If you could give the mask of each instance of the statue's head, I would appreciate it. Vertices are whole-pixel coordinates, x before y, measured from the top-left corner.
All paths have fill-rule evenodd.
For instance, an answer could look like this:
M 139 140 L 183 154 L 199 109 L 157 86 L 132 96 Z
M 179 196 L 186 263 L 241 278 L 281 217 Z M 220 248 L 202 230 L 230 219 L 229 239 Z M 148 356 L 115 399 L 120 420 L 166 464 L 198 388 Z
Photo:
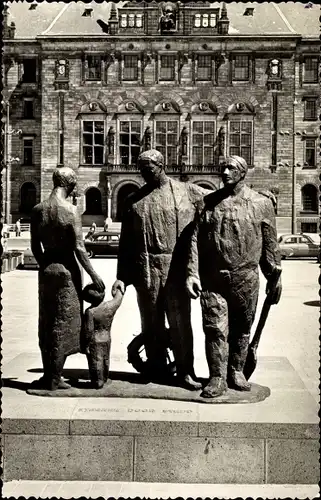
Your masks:
M 57 187 L 61 187 L 66 189 L 68 195 L 72 192 L 75 187 L 77 183 L 77 179 L 74 170 L 68 167 L 60 167 L 62 168 L 57 168 L 53 173 L 53 183 L 55 188 Z
M 167 14 L 170 14 L 174 12 L 174 9 L 172 5 L 168 4 L 166 4 L 164 8 L 164 12 Z
M 147 184 L 151 184 L 158 181 L 163 174 L 164 176 L 164 157 L 158 150 L 152 149 L 143 152 L 139 156 L 137 162 L 138 167 L 142 176 Z
M 105 292 L 99 292 L 96 287 L 95 283 L 91 283 L 84 288 L 82 292 L 82 296 L 83 300 L 91 304 L 95 307 L 99 305 L 104 299 L 105 295 Z
M 223 167 L 222 179 L 225 186 L 231 186 L 235 185 L 243 179 L 247 173 L 248 167 L 246 160 L 239 156 L 233 155 L 226 158 Z

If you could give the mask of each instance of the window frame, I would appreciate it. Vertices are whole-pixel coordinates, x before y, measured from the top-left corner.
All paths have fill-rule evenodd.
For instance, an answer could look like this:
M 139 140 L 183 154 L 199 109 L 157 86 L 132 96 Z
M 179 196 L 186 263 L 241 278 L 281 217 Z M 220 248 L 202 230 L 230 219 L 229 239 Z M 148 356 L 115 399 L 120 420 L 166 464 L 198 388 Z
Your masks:
M 303 84 L 315 84 L 319 83 L 319 57 L 316 55 L 312 55 L 308 56 L 305 56 L 303 64 Z M 307 71 L 306 67 L 307 61 L 312 61 L 313 59 L 316 60 L 315 76 L 314 79 L 307 79 L 306 76 Z
M 305 213 L 316 214 L 317 216 L 318 212 L 318 190 L 314 184 L 313 184 L 308 183 L 301 187 L 301 203 L 302 209 L 301 211 Z M 304 188 L 309 187 L 307 186 L 311 186 L 314 190 L 315 196 L 314 201 L 311 197 L 309 200 L 309 204 L 312 208 L 308 207 L 305 206 L 306 200 L 304 200 Z M 313 205 L 315 205 L 315 210 L 314 208 L 313 210 Z
M 117 121 L 117 152 L 118 162 L 120 165 L 124 165 L 128 166 L 136 164 L 137 160 L 134 163 L 132 160 L 132 155 L 131 146 L 132 148 L 131 139 L 132 134 L 131 127 L 132 127 L 131 122 L 140 122 L 140 129 L 139 144 L 140 146 L 138 155 L 142 151 L 143 137 L 143 122 L 142 118 L 140 114 L 134 115 L 129 116 L 125 116 L 119 115 Z M 129 123 L 130 130 L 128 134 L 130 138 L 128 146 L 129 154 L 129 159 L 128 164 L 122 162 L 121 158 L 121 146 L 122 148 L 121 139 L 121 123 Z
M 304 142 L 305 142 L 304 147 L 304 158 L 305 168 L 316 168 L 317 166 L 317 141 L 316 137 L 305 137 Z M 314 163 L 312 166 L 307 160 L 308 157 L 307 152 L 308 150 L 313 150 L 314 152 Z M 307 145 L 308 141 L 313 141 L 313 147 L 308 147 Z
M 212 114 L 207 116 L 203 115 L 193 116 L 190 122 L 190 165 L 200 166 L 201 165 L 207 167 L 215 164 L 215 144 L 217 132 L 217 116 Z M 212 123 L 214 128 L 213 133 L 213 154 L 212 152 L 213 159 L 212 163 L 204 163 L 204 148 L 209 145 L 204 145 L 204 139 L 202 142 L 202 158 L 203 160 L 201 164 L 194 163 L 194 147 L 198 147 L 193 143 L 194 129 L 194 124 L 199 122 L 203 123 L 203 131 L 202 133 L 203 139 L 205 134 L 204 129 L 204 123 Z
M 195 77 L 196 81 L 201 82 L 209 82 L 213 81 L 213 77 L 215 74 L 215 67 L 212 66 L 215 64 L 212 53 L 197 53 L 196 56 L 196 66 Z M 200 78 L 199 75 L 199 59 L 203 57 L 208 57 L 210 60 L 210 67 L 209 65 L 210 71 L 210 77 L 206 79 Z M 207 66 L 202 66 L 202 68 L 206 67 Z
M 35 112 L 34 114 L 35 108 L 35 99 L 32 97 L 24 97 L 23 100 L 23 119 L 26 119 L 31 120 L 35 119 Z M 26 109 L 26 103 L 31 103 L 31 109 L 32 111 L 31 116 L 27 116 Z
M 22 70 L 22 76 L 21 80 L 22 84 L 30 85 L 39 83 L 38 82 L 39 77 L 38 70 L 38 58 L 36 57 L 22 57 L 21 62 L 22 67 L 21 72 Z M 30 80 L 25 81 L 24 74 L 25 76 L 24 65 L 27 61 L 34 61 L 35 63 L 35 69 L 34 80 Z
M 121 66 L 121 77 L 122 81 L 127 82 L 137 82 L 140 80 L 141 76 L 141 67 L 139 53 L 135 52 L 130 52 L 128 53 L 123 53 L 122 55 Z M 136 74 L 137 78 L 133 79 L 127 79 L 124 74 L 125 72 L 125 58 L 128 57 L 135 57 L 137 60 L 137 65 Z
M 106 161 L 106 134 L 107 128 L 106 123 L 106 119 L 100 115 L 91 116 L 89 115 L 81 117 L 80 132 L 81 137 L 80 152 L 80 164 L 89 167 L 93 167 L 105 165 Z M 84 133 L 92 133 L 88 131 L 84 131 L 84 122 L 92 122 L 90 123 L 103 122 L 103 131 L 101 135 L 103 136 L 103 145 L 97 144 L 85 144 L 84 137 Z M 89 163 L 85 161 L 86 158 L 84 152 L 84 147 L 89 147 L 90 145 L 93 149 L 95 146 L 100 147 L 102 146 L 103 154 L 102 163 L 96 163 L 93 161 Z M 96 134 L 95 133 L 93 124 L 93 130 L 92 135 Z M 92 157 L 95 161 L 94 155 L 94 151 Z
M 316 121 L 318 118 L 318 111 L 317 113 L 318 105 L 318 98 L 316 97 L 306 97 L 304 100 L 304 120 L 307 121 Z M 307 103 L 311 103 L 312 101 L 314 104 L 314 113 L 312 117 L 308 117 Z
M 159 53 L 158 60 L 158 82 L 172 82 L 176 83 L 178 80 L 178 56 L 177 52 L 165 52 L 167 53 L 161 52 L 163 53 Z M 165 79 L 161 77 L 162 63 L 162 58 L 164 57 L 172 57 L 174 58 L 173 77 L 174 78 L 169 79 Z
M 231 72 L 231 78 L 232 82 L 250 82 L 251 80 L 251 70 L 252 72 L 251 63 L 251 58 L 250 54 L 246 53 L 237 53 L 232 55 L 231 65 L 232 63 Z M 243 78 L 236 78 L 235 73 L 235 69 L 236 59 L 239 58 L 243 58 L 247 57 L 247 77 Z M 241 67 L 244 68 L 244 66 Z
M 33 166 L 34 164 L 34 136 L 27 135 L 23 137 L 23 165 L 26 166 Z M 27 150 L 31 150 L 31 162 L 26 161 L 26 152 Z M 31 146 L 27 147 L 25 143 L 27 141 L 31 141 Z
M 153 136 L 154 138 L 154 149 L 158 149 L 158 147 L 163 147 L 163 145 L 158 146 L 157 141 L 157 123 L 162 122 L 166 122 L 166 139 L 164 159 L 165 166 L 171 167 L 179 164 L 179 149 L 180 143 L 179 145 L 180 137 L 180 119 L 178 115 L 172 115 L 170 116 L 166 114 L 162 115 L 160 115 L 154 118 L 153 126 L 154 132 Z M 168 134 L 168 123 L 176 121 L 177 126 L 177 130 L 176 141 L 175 145 L 168 144 L 167 138 Z M 176 147 L 176 162 L 169 164 L 167 160 L 168 158 L 168 147 Z M 159 134 L 162 132 L 158 132 Z
M 103 55 L 100 53 L 86 53 L 84 57 L 83 66 L 84 81 L 87 82 L 102 82 L 103 80 Z M 99 76 L 98 78 L 94 77 L 90 77 L 88 76 L 89 68 L 89 63 L 87 68 L 86 65 L 88 62 L 88 58 L 99 58 L 100 62 L 99 69 Z
M 227 146 L 228 156 L 237 155 L 243 157 L 242 153 L 242 146 L 241 142 L 242 132 L 242 123 L 250 123 L 251 125 L 250 142 L 250 146 L 243 145 L 243 147 L 250 147 L 250 162 L 245 158 L 244 158 L 247 162 L 249 168 L 253 168 L 254 164 L 254 117 L 251 115 L 234 115 L 232 114 L 228 116 L 227 139 Z M 231 129 L 231 122 L 240 123 L 240 142 L 239 146 L 235 145 L 231 145 Z M 235 148 L 239 147 L 239 153 L 231 152 L 231 147 Z

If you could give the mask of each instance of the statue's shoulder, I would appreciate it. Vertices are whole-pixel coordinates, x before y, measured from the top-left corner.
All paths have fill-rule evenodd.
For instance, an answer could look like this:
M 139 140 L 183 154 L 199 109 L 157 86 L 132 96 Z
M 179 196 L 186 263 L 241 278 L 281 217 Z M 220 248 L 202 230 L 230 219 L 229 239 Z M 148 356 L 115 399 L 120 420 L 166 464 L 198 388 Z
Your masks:
M 212 209 L 227 197 L 227 192 L 225 188 L 220 188 L 215 191 L 211 191 L 207 193 L 204 197 L 204 208 L 207 209 Z
M 127 211 L 132 210 L 133 206 L 140 202 L 150 191 L 147 186 L 146 184 L 145 184 L 137 190 L 131 193 L 125 198 L 124 203 L 124 210 Z
M 31 220 L 35 220 L 39 218 L 39 216 L 43 214 L 44 210 L 44 202 L 40 202 L 32 208 L 31 213 Z
M 212 193 L 213 191 L 214 190 L 210 190 L 196 184 L 188 182 L 189 183 L 186 183 L 187 188 L 190 192 L 199 197 L 203 197 Z
M 270 191 L 268 190 L 260 190 L 256 192 L 260 195 L 258 196 L 260 196 L 271 201 L 273 205 L 277 205 L 275 204 L 277 203 L 275 195 Z

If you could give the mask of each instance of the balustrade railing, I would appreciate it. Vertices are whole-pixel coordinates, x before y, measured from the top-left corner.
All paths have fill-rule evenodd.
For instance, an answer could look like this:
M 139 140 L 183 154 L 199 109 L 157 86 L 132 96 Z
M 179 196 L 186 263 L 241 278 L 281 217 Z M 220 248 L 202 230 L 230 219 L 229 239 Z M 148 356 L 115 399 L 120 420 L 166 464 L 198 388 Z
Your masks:
M 169 174 L 204 174 L 221 175 L 221 165 L 191 165 L 183 164 L 181 165 L 165 165 L 165 171 Z M 136 164 L 109 164 L 105 167 L 108 173 L 127 173 L 140 172 Z

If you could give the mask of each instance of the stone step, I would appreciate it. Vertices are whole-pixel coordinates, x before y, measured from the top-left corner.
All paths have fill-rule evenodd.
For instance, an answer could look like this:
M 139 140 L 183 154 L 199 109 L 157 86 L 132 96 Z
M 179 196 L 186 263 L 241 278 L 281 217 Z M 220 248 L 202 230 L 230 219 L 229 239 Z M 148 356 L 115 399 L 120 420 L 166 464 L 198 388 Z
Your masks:
M 39 498 L 50 498 L 54 497 L 66 499 L 83 497 L 88 498 L 111 497 L 116 498 L 139 497 L 164 499 L 177 497 L 206 498 L 234 498 L 238 497 L 245 498 L 249 497 L 256 498 L 260 497 L 268 499 L 281 498 L 307 498 L 312 499 L 318 497 L 319 491 L 318 485 L 284 485 L 272 484 L 268 485 L 244 484 L 240 485 L 234 484 L 185 484 L 124 482 L 92 481 L 12 481 L 4 483 L 2 493 L 4 498 L 34 497 Z

